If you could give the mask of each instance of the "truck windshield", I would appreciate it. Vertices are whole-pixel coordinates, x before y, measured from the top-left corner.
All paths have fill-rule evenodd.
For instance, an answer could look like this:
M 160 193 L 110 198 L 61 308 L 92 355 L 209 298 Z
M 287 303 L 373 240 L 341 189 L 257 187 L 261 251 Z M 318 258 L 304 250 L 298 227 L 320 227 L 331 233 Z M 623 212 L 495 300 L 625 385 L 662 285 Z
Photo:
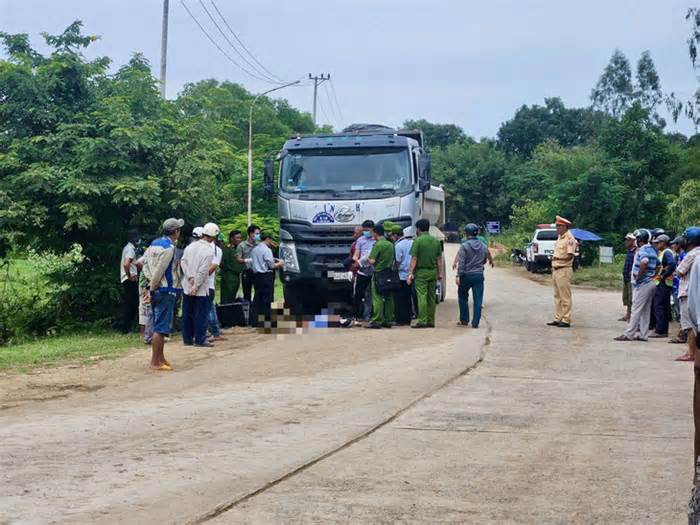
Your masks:
M 326 149 L 294 151 L 283 158 L 281 173 L 281 187 L 284 192 L 319 192 L 323 191 L 336 192 L 371 191 L 383 190 L 396 192 L 412 188 L 412 183 L 409 153 L 407 149 L 387 148 L 358 149 Z

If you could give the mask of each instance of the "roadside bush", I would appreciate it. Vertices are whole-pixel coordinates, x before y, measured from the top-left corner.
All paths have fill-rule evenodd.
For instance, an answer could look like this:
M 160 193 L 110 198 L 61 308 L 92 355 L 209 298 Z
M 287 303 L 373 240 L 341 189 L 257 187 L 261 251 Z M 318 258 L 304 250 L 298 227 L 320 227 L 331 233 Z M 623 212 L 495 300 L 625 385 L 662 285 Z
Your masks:
M 27 260 L 33 271 L 26 275 L 19 275 L 17 279 L 5 282 L 0 289 L 0 341 L 1 345 L 55 333 L 76 316 L 71 307 L 73 300 L 74 281 L 79 274 L 81 266 L 86 262 L 80 245 L 74 244 L 68 252 L 61 254 L 46 252 L 40 253 L 30 249 L 27 255 Z

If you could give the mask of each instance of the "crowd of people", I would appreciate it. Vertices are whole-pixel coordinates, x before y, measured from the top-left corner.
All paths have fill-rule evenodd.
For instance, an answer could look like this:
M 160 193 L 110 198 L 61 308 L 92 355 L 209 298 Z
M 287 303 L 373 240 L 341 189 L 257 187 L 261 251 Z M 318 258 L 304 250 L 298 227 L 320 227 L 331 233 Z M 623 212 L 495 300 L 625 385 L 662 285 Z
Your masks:
M 273 256 L 274 241 L 254 224 L 248 227 L 245 240 L 239 230 L 229 232 L 227 243 L 217 224 L 211 223 L 193 228 L 191 235 L 184 244 L 180 238 L 185 222 L 171 217 L 162 224 L 162 236 L 156 239 L 143 252 L 138 231 L 130 231 L 121 255 L 120 274 L 123 290 L 122 331 L 131 332 L 138 322 L 144 342 L 152 346 L 151 368 L 165 372 L 173 368 L 164 356 L 164 344 L 179 326 L 184 345 L 207 347 L 226 339 L 217 315 L 216 296 L 217 273 L 220 277 L 219 304 L 229 305 L 238 301 L 249 305 L 248 323 L 254 327 L 271 321 L 275 282 L 275 271 L 284 267 L 284 263 Z M 340 326 L 364 326 L 369 329 L 383 329 L 395 326 L 411 326 L 418 329 L 435 327 L 435 311 L 443 280 L 443 244 L 430 233 L 430 221 L 421 218 L 414 226 L 403 228 L 388 222 L 379 225 L 368 219 L 356 230 L 345 267 L 353 274 L 352 312 Z M 457 325 L 478 328 L 480 322 L 484 283 L 484 268 L 487 262 L 493 263 L 486 241 L 475 224 L 468 224 L 465 230 L 466 238 L 453 262 L 458 290 L 460 317 Z M 473 311 L 470 317 L 468 296 L 472 293 Z
M 623 303 L 627 310 L 620 320 L 628 323 L 625 332 L 614 339 L 618 341 L 646 341 L 650 338 L 657 339 L 669 338 L 669 343 L 687 345 L 687 351 L 675 360 L 693 362 L 695 358 L 696 340 L 692 313 L 689 308 L 691 271 L 700 248 L 700 227 L 688 227 L 682 235 L 672 239 L 662 230 L 639 229 L 626 235 L 627 252 L 623 273 Z M 671 323 L 674 319 L 680 327 L 675 335 L 670 333 Z

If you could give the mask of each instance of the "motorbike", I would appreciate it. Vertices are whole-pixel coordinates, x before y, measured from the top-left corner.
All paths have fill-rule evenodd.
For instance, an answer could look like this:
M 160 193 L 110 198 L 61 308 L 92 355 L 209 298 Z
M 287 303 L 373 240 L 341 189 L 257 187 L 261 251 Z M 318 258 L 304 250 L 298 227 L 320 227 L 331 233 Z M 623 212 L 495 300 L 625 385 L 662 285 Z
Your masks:
M 510 257 L 513 264 L 521 265 L 525 265 L 527 261 L 526 254 L 525 250 L 517 248 L 513 248 L 511 252 L 511 256 Z

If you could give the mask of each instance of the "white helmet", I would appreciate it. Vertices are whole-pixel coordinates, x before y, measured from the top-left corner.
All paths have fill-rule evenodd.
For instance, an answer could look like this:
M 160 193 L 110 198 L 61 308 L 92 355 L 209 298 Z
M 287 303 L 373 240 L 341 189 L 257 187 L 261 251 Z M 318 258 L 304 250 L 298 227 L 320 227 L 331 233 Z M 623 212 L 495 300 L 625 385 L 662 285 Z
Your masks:
M 204 228 L 200 226 L 193 228 L 192 235 L 193 237 L 198 239 L 201 238 L 204 233 Z
M 215 238 L 219 236 L 220 230 L 218 226 L 214 223 L 208 223 L 204 225 L 203 230 L 203 234 L 210 237 Z

